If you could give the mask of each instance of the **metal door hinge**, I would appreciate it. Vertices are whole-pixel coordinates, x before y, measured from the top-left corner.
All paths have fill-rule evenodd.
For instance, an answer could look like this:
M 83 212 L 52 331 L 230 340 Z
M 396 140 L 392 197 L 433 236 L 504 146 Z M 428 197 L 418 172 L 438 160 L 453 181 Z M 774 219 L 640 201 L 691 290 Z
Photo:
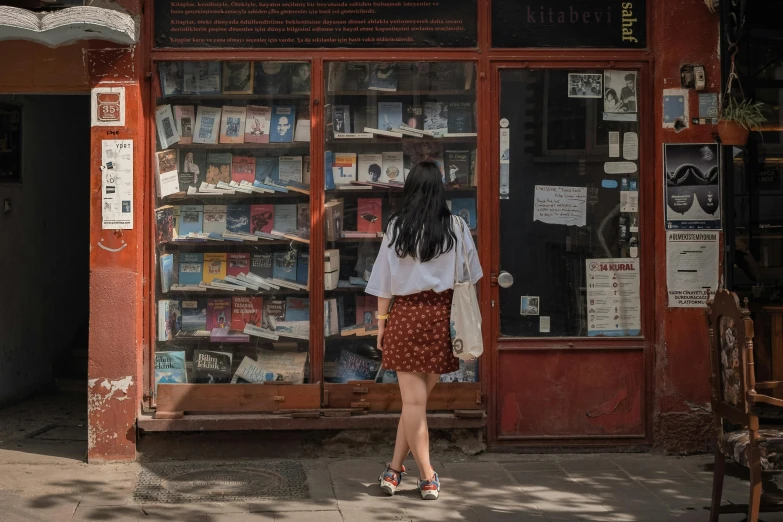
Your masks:
M 490 274 L 490 280 L 491 286 L 497 286 L 498 282 L 498 275 L 494 272 Z

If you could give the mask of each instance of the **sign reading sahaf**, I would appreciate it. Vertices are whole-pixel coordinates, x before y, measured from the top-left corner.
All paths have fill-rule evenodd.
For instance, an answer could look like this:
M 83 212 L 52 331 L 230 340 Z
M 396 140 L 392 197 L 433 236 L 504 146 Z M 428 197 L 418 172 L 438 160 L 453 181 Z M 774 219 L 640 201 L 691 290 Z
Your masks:
M 492 46 L 496 48 L 528 48 L 547 47 L 570 48 L 624 48 L 633 49 L 646 47 L 647 9 L 645 0 L 627 1 L 609 0 L 492 0 Z

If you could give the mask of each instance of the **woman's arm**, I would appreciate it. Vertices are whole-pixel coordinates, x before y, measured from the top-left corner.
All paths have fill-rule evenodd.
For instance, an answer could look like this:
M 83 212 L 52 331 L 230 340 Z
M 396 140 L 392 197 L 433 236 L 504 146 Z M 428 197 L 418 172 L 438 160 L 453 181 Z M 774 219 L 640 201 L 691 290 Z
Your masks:
M 378 332 L 377 347 L 381 352 L 383 349 L 383 340 L 391 299 L 383 297 L 378 297 Z

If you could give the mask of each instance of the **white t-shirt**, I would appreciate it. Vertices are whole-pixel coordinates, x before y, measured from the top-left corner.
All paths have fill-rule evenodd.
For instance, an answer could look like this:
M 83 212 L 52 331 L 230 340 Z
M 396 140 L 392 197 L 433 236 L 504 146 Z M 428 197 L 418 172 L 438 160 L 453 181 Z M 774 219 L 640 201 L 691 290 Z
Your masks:
M 464 244 L 470 269 L 471 280 L 475 284 L 483 275 L 471 233 L 466 223 L 463 227 L 455 224 L 457 243 L 450 251 L 424 263 L 411 257 L 399 258 L 394 250 L 389 244 L 390 234 L 385 235 L 378 255 L 373 266 L 372 271 L 366 290 L 368 294 L 384 298 L 409 295 L 428 290 L 441 292 L 454 288 L 455 255 L 461 269 L 458 273 L 461 281 L 466 281 L 468 278 L 462 246 Z

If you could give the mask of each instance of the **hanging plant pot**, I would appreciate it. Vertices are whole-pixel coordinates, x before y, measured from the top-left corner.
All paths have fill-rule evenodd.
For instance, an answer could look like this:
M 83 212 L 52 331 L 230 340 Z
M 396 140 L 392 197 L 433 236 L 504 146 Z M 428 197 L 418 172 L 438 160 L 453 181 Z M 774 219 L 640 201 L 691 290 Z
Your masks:
M 718 133 L 720 137 L 722 145 L 741 146 L 745 146 L 748 141 L 750 131 L 733 122 L 725 121 L 720 121 L 718 124 Z

